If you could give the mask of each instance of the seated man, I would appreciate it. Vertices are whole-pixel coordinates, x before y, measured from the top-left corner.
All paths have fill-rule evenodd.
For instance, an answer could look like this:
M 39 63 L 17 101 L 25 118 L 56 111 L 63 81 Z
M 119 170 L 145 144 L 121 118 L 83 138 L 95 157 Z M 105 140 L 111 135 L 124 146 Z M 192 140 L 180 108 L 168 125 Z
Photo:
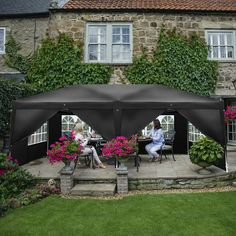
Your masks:
M 154 161 L 158 160 L 159 162 L 159 153 L 158 155 L 157 151 L 160 150 L 164 143 L 164 134 L 161 127 L 160 121 L 157 119 L 153 121 L 153 127 L 149 134 L 149 136 L 152 140 L 152 142 L 151 143 L 146 145 L 145 148 L 150 157 L 150 161 Z

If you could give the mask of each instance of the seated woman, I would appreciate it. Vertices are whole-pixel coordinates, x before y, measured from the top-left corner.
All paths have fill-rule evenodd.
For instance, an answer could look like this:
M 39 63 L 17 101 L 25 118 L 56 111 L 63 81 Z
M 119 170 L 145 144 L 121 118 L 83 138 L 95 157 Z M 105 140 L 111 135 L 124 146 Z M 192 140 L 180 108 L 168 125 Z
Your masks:
M 92 153 L 93 154 L 93 158 L 95 159 L 97 163 L 99 168 L 106 168 L 100 160 L 97 153 L 96 149 L 92 146 L 89 146 L 87 145 L 89 140 L 91 139 L 91 136 L 88 136 L 88 138 L 85 138 L 83 135 L 83 127 L 81 123 L 77 123 L 74 129 L 75 131 L 75 140 L 79 140 L 81 141 L 81 145 L 84 147 L 82 151 L 84 154 L 88 154 Z
M 161 149 L 161 145 L 162 147 L 164 143 L 164 134 L 161 127 L 160 121 L 157 119 L 153 121 L 153 126 L 154 126 L 150 132 L 148 136 L 152 139 L 152 143 L 146 145 L 145 148 L 150 157 L 150 161 L 160 160 L 159 158 L 159 154 L 156 152 Z

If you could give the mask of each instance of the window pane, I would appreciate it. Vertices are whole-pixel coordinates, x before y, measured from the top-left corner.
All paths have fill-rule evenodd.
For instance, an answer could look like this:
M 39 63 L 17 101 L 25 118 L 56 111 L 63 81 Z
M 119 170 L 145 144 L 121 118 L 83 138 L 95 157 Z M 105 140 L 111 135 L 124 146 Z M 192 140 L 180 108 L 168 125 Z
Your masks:
M 113 44 L 118 43 L 120 43 L 120 35 L 114 35 L 113 34 L 112 39 Z
M 224 47 L 220 47 L 221 57 L 222 58 L 226 58 L 226 48 Z
M 123 34 L 129 35 L 130 34 L 128 25 L 127 27 L 123 27 L 122 30 L 122 34 L 125 35 Z
M 213 44 L 214 46 L 218 45 L 218 35 L 217 34 L 213 34 Z
M 129 35 L 123 35 L 122 38 L 122 42 L 125 43 L 129 43 Z
M 101 45 L 100 50 L 101 60 L 106 60 L 106 45 Z
M 112 55 L 113 61 L 130 60 L 130 45 L 113 45 Z
M 112 34 L 120 34 L 120 27 L 118 26 L 113 26 L 112 29 Z
M 98 35 L 98 27 L 96 26 L 89 26 L 89 33 L 88 31 L 89 35 Z
M 218 58 L 218 47 L 213 47 L 213 58 Z
M 98 60 L 98 45 L 89 45 L 88 49 L 89 51 L 89 60 Z
M 89 43 L 98 43 L 98 36 L 96 35 L 90 35 L 89 38 Z
M 2 29 L 0 29 L 0 51 L 4 51 L 4 30 Z
M 227 47 L 228 53 L 228 58 L 233 58 L 234 57 L 233 52 L 233 47 Z
M 105 43 L 106 41 L 106 26 L 89 26 L 89 33 L 88 31 L 89 39 L 89 43 Z
M 225 45 L 225 34 L 220 34 L 220 45 Z
M 120 47 L 122 46 L 118 45 L 113 45 L 112 56 L 113 60 L 116 61 L 120 59 Z
M 228 33 L 227 36 L 227 45 L 231 46 L 232 44 L 233 46 L 233 34 L 232 33 Z
M 210 34 L 208 34 L 208 45 L 211 45 L 211 39 L 212 35 Z

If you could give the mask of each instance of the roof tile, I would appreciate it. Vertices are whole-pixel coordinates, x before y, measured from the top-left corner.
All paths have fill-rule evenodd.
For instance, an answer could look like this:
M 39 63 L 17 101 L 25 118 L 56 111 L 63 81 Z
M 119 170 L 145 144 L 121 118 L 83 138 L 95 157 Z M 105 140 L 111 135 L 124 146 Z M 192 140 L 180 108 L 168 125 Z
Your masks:
M 116 10 L 120 9 L 129 10 L 173 10 L 208 11 L 236 11 L 236 0 L 70 0 L 62 7 L 65 9 L 70 9 L 93 10 L 95 9 L 100 10 Z

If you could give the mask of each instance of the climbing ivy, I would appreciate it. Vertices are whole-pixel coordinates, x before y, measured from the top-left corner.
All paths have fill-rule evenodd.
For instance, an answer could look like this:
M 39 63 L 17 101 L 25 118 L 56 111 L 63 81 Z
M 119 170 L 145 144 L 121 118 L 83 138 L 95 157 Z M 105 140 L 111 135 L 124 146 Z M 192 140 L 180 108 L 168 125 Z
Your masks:
M 0 128 L 0 138 L 1 138 L 6 134 L 9 132 L 10 120 L 10 111 L 12 108 L 12 102 L 17 99 L 33 95 L 37 93 L 37 92 L 31 85 L 23 83 L 16 82 L 15 80 L 11 79 L 5 79 L 0 77 Z
M 37 49 L 35 54 L 32 59 L 32 64 L 27 74 L 27 82 L 31 83 L 38 89 L 43 92 L 53 90 L 71 85 L 78 84 L 107 84 L 109 81 L 111 73 L 111 69 L 109 66 L 98 64 L 84 64 L 81 62 L 82 54 L 82 47 L 79 43 L 75 43 L 72 38 L 64 34 L 60 34 L 58 38 L 54 39 L 47 38 L 42 42 L 41 47 Z
M 174 30 L 168 31 L 162 28 L 157 42 L 157 46 L 154 52 L 153 59 L 148 59 L 147 55 L 144 52 L 141 56 L 134 59 L 134 63 L 127 68 L 126 73 L 127 79 L 134 84 L 161 84 L 165 85 L 197 94 L 207 96 L 213 93 L 215 89 L 218 75 L 218 62 L 207 60 L 208 48 L 205 42 L 196 34 L 194 34 L 188 37 L 182 35 Z
M 9 37 L 6 43 L 6 54 L 4 57 L 6 65 L 7 65 L 11 68 L 17 69 L 19 71 L 24 74 L 26 74 L 29 69 L 31 65 L 31 55 L 24 56 L 19 53 L 20 49 L 21 49 L 21 45 L 18 43 L 16 41 L 11 34 Z

